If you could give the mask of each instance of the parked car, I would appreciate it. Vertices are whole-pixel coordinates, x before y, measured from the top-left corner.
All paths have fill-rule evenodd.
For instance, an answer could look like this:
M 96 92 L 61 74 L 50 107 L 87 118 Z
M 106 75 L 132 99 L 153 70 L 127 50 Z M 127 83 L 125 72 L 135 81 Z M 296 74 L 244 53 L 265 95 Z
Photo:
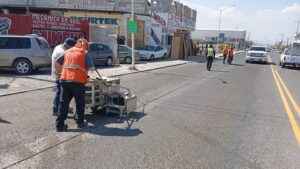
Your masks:
M 130 64 L 132 61 L 132 48 L 129 47 L 125 45 L 119 45 L 118 48 L 118 54 L 119 62 L 122 63 Z M 136 62 L 140 61 L 140 57 L 139 52 L 135 50 L 135 62 Z
M 285 68 L 287 66 L 294 66 L 292 67 L 300 66 L 300 48 L 286 48 L 283 53 L 282 53 L 280 57 L 280 61 L 279 66 L 282 66 L 280 67 Z
M 254 61 L 254 62 L 258 62 L 267 63 L 267 51 L 265 47 L 261 46 L 252 46 L 246 53 L 246 58 L 245 62 L 248 63 Z
M 46 67 L 51 65 L 51 54 L 52 50 L 49 45 L 47 41 L 42 37 L 40 37 L 33 35 L 17 36 L 19 35 L 0 35 L 0 69 L 10 69 L 14 70 L 18 74 L 25 75 L 30 74 L 33 70 L 37 70 L 42 67 Z
M 101 65 L 112 66 L 113 62 L 113 51 L 106 45 L 94 42 L 90 42 L 89 45 L 89 53 L 91 54 L 93 61 L 95 65 L 96 66 Z
M 148 60 L 154 61 L 152 60 L 160 58 L 165 59 L 167 57 L 167 53 L 168 53 L 167 49 L 162 48 L 164 47 L 158 46 L 145 46 L 139 50 L 139 52 L 141 60 L 143 59 Z

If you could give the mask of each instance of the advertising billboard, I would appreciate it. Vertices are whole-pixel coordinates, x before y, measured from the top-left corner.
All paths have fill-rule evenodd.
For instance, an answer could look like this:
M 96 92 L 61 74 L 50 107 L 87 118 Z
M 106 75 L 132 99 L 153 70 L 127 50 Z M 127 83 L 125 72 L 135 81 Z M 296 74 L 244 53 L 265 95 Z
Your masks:
M 84 37 L 88 38 L 89 27 L 88 22 L 75 19 L 40 14 L 24 15 L 0 14 L 0 34 L 26 35 L 27 34 L 36 34 L 45 38 L 49 42 L 50 46 L 55 46 L 59 44 L 63 43 L 64 39 L 71 37 L 77 37 L 79 38 Z

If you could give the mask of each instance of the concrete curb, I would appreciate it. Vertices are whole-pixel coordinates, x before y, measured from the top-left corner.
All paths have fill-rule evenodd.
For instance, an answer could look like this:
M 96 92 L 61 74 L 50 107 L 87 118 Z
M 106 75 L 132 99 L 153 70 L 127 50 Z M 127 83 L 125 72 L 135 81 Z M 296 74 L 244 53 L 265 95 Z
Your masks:
M 155 70 L 156 70 L 172 67 L 178 66 L 191 63 L 189 60 L 188 62 L 184 63 L 180 63 L 172 65 L 161 67 L 154 68 L 140 71 L 129 72 L 117 75 L 109 76 L 107 77 L 117 77 L 126 75 L 139 73 L 144 72 Z M 57 85 L 53 85 L 51 86 L 38 88 L 27 90 L 25 90 L 14 92 L 4 94 L 0 94 L 0 97 L 8 96 L 18 94 L 24 93 L 28 92 L 41 90 L 48 89 L 55 87 Z
M 144 72 L 155 70 L 163 69 L 166 68 L 178 66 L 186 64 L 188 64 L 191 62 L 189 61 L 185 63 L 180 63 L 172 65 L 161 67 L 154 68 L 145 70 L 137 71 L 136 71 L 125 73 L 120 74 L 116 75 L 108 76 L 109 77 L 115 77 L 122 76 L 126 75 L 139 73 Z

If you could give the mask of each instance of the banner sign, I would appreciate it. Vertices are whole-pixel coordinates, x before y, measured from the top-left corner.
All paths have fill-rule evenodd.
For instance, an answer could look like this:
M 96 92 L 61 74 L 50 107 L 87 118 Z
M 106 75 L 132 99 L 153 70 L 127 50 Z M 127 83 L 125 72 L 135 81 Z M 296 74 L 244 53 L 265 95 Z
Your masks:
M 89 30 L 89 24 L 85 21 L 70 18 L 54 16 L 39 14 L 26 15 L 8 14 L 0 14 L 0 34 L 13 34 L 18 35 L 35 34 L 39 36 L 43 36 L 49 43 L 49 45 L 53 47 L 59 44 L 62 44 L 66 38 L 71 37 L 75 37 L 79 38 L 84 37 L 88 38 Z

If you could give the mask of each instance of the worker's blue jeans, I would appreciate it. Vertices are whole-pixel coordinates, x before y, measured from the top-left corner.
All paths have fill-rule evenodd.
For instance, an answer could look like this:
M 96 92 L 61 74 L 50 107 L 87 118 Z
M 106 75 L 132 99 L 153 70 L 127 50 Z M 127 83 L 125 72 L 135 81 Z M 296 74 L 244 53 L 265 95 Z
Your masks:
M 69 106 L 70 102 L 74 96 L 75 99 L 76 107 L 76 117 L 75 119 L 77 124 L 82 124 L 84 121 L 85 101 L 85 86 L 84 84 L 69 82 L 61 82 L 61 98 L 59 106 L 58 116 L 56 120 L 56 127 L 59 128 L 63 126 L 68 114 Z
M 53 112 L 58 113 L 59 106 L 60 100 L 61 89 L 61 85 L 59 80 L 54 81 L 56 82 L 56 89 L 54 98 L 53 103 Z

